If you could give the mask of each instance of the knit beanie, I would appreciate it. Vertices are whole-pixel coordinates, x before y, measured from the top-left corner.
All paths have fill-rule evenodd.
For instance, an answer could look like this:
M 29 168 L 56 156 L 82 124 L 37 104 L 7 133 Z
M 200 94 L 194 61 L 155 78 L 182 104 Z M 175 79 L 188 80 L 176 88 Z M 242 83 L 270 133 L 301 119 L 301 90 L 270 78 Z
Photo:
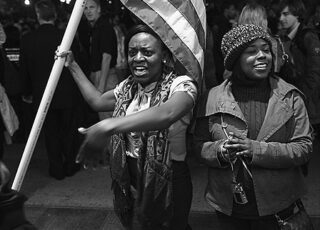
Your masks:
M 245 24 L 243 25 L 239 25 L 235 27 L 225 34 L 222 39 L 221 46 L 221 50 L 224 57 L 224 65 L 227 70 L 232 70 L 233 67 L 237 59 L 245 49 L 249 46 L 251 42 L 255 41 L 257 39 L 261 38 L 265 40 L 269 43 L 271 49 L 271 38 L 267 31 L 266 31 L 261 27 L 251 24 Z

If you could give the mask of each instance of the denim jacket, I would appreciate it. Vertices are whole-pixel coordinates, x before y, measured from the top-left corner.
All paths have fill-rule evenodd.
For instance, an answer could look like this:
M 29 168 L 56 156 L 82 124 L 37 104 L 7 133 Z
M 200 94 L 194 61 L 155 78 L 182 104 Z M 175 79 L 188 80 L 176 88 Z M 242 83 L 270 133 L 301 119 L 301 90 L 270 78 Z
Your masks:
M 259 215 L 262 216 L 274 214 L 288 207 L 296 200 L 306 194 L 306 187 L 300 166 L 309 160 L 312 150 L 311 126 L 301 93 L 296 88 L 275 76 L 270 78 L 271 93 L 264 121 L 257 138 L 252 144 L 253 148 L 253 155 L 251 163 L 251 171 L 253 178 L 253 183 Z M 208 203 L 220 212 L 231 215 L 233 204 L 233 194 L 231 185 L 232 177 L 231 168 L 220 163 L 217 155 L 220 145 L 226 138 L 222 128 L 222 123 L 227 131 L 241 134 L 247 137 L 248 127 L 245 118 L 231 91 L 231 81 L 227 80 L 218 86 L 211 89 L 206 97 L 199 106 L 195 130 L 195 151 L 203 162 L 208 166 L 208 182 L 205 195 Z

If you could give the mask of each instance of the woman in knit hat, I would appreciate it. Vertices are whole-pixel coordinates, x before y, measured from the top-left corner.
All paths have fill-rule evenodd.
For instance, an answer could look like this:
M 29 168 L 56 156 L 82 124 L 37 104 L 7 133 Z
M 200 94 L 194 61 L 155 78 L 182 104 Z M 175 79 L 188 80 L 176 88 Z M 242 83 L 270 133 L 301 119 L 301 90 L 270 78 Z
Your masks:
M 195 150 L 203 162 L 209 166 L 208 185 L 206 191 L 206 200 L 216 211 L 219 222 L 223 230 L 241 229 L 248 230 L 274 230 L 279 229 L 276 213 L 282 220 L 292 215 L 295 204 L 306 192 L 306 187 L 300 166 L 307 162 L 312 151 L 312 144 L 310 124 L 301 93 L 294 87 L 273 74 L 273 57 L 270 37 L 266 31 L 259 26 L 246 24 L 235 27 L 223 37 L 221 48 L 224 55 L 224 62 L 225 68 L 232 71 L 232 76 L 217 87 L 212 88 L 200 103 L 195 130 Z
M 271 38 L 272 46 L 272 51 L 274 55 L 273 58 L 274 66 L 274 70 L 275 74 L 280 72 L 280 68 L 284 65 L 286 56 L 287 55 L 284 49 L 284 47 L 281 41 L 279 36 L 272 33 L 268 26 L 268 17 L 267 12 L 264 6 L 254 2 L 250 2 L 245 5 L 242 10 L 238 20 L 238 24 L 254 24 L 259 26 L 266 30 L 269 34 Z

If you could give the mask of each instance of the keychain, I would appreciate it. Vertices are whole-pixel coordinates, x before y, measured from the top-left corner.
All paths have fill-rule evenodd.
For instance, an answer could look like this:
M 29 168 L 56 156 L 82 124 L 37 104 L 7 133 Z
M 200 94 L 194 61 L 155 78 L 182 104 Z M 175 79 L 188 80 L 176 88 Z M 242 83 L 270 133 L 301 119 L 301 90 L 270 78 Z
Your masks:
M 238 204 L 244 204 L 248 203 L 248 199 L 247 198 L 244 190 L 241 183 L 236 183 L 232 182 L 233 190 L 234 201 Z
M 232 188 L 234 200 L 237 204 L 244 204 L 248 203 L 248 200 L 245 192 L 241 183 L 236 181 L 236 176 L 234 172 L 234 163 L 228 157 L 231 168 L 232 174 Z M 221 122 L 223 131 L 226 136 L 228 140 L 232 139 L 232 136 L 228 134 L 227 129 L 226 131 L 227 125 L 223 120 L 222 116 L 221 115 Z M 239 158 L 244 166 L 244 167 L 248 172 L 251 178 L 252 178 L 252 175 L 246 164 L 242 158 Z
M 242 185 L 241 183 L 236 181 L 236 177 L 234 173 L 234 169 L 233 164 L 234 163 L 230 162 L 232 173 L 232 188 L 234 200 L 237 204 L 244 204 L 248 203 L 248 200 Z

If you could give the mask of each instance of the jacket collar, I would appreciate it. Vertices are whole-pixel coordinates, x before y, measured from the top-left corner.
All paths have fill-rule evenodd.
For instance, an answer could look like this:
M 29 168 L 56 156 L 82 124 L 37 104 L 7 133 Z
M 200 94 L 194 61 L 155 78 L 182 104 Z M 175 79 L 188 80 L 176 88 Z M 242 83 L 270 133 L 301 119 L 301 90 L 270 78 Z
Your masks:
M 244 120 L 244 118 L 239 106 L 234 97 L 232 93 L 231 88 L 232 82 L 228 79 L 223 82 L 223 83 L 209 91 L 207 102 L 205 107 L 204 116 L 209 116 L 218 113 L 228 113 L 233 115 L 243 120 Z
M 257 137 L 257 141 L 266 141 L 270 137 L 277 131 L 292 117 L 294 112 L 292 106 L 286 98 L 287 94 L 293 91 L 298 91 L 303 95 L 298 89 L 291 85 L 286 82 L 280 78 L 276 77 L 270 77 L 271 92 L 272 92 L 268 105 L 264 121 L 262 125 L 259 133 Z

